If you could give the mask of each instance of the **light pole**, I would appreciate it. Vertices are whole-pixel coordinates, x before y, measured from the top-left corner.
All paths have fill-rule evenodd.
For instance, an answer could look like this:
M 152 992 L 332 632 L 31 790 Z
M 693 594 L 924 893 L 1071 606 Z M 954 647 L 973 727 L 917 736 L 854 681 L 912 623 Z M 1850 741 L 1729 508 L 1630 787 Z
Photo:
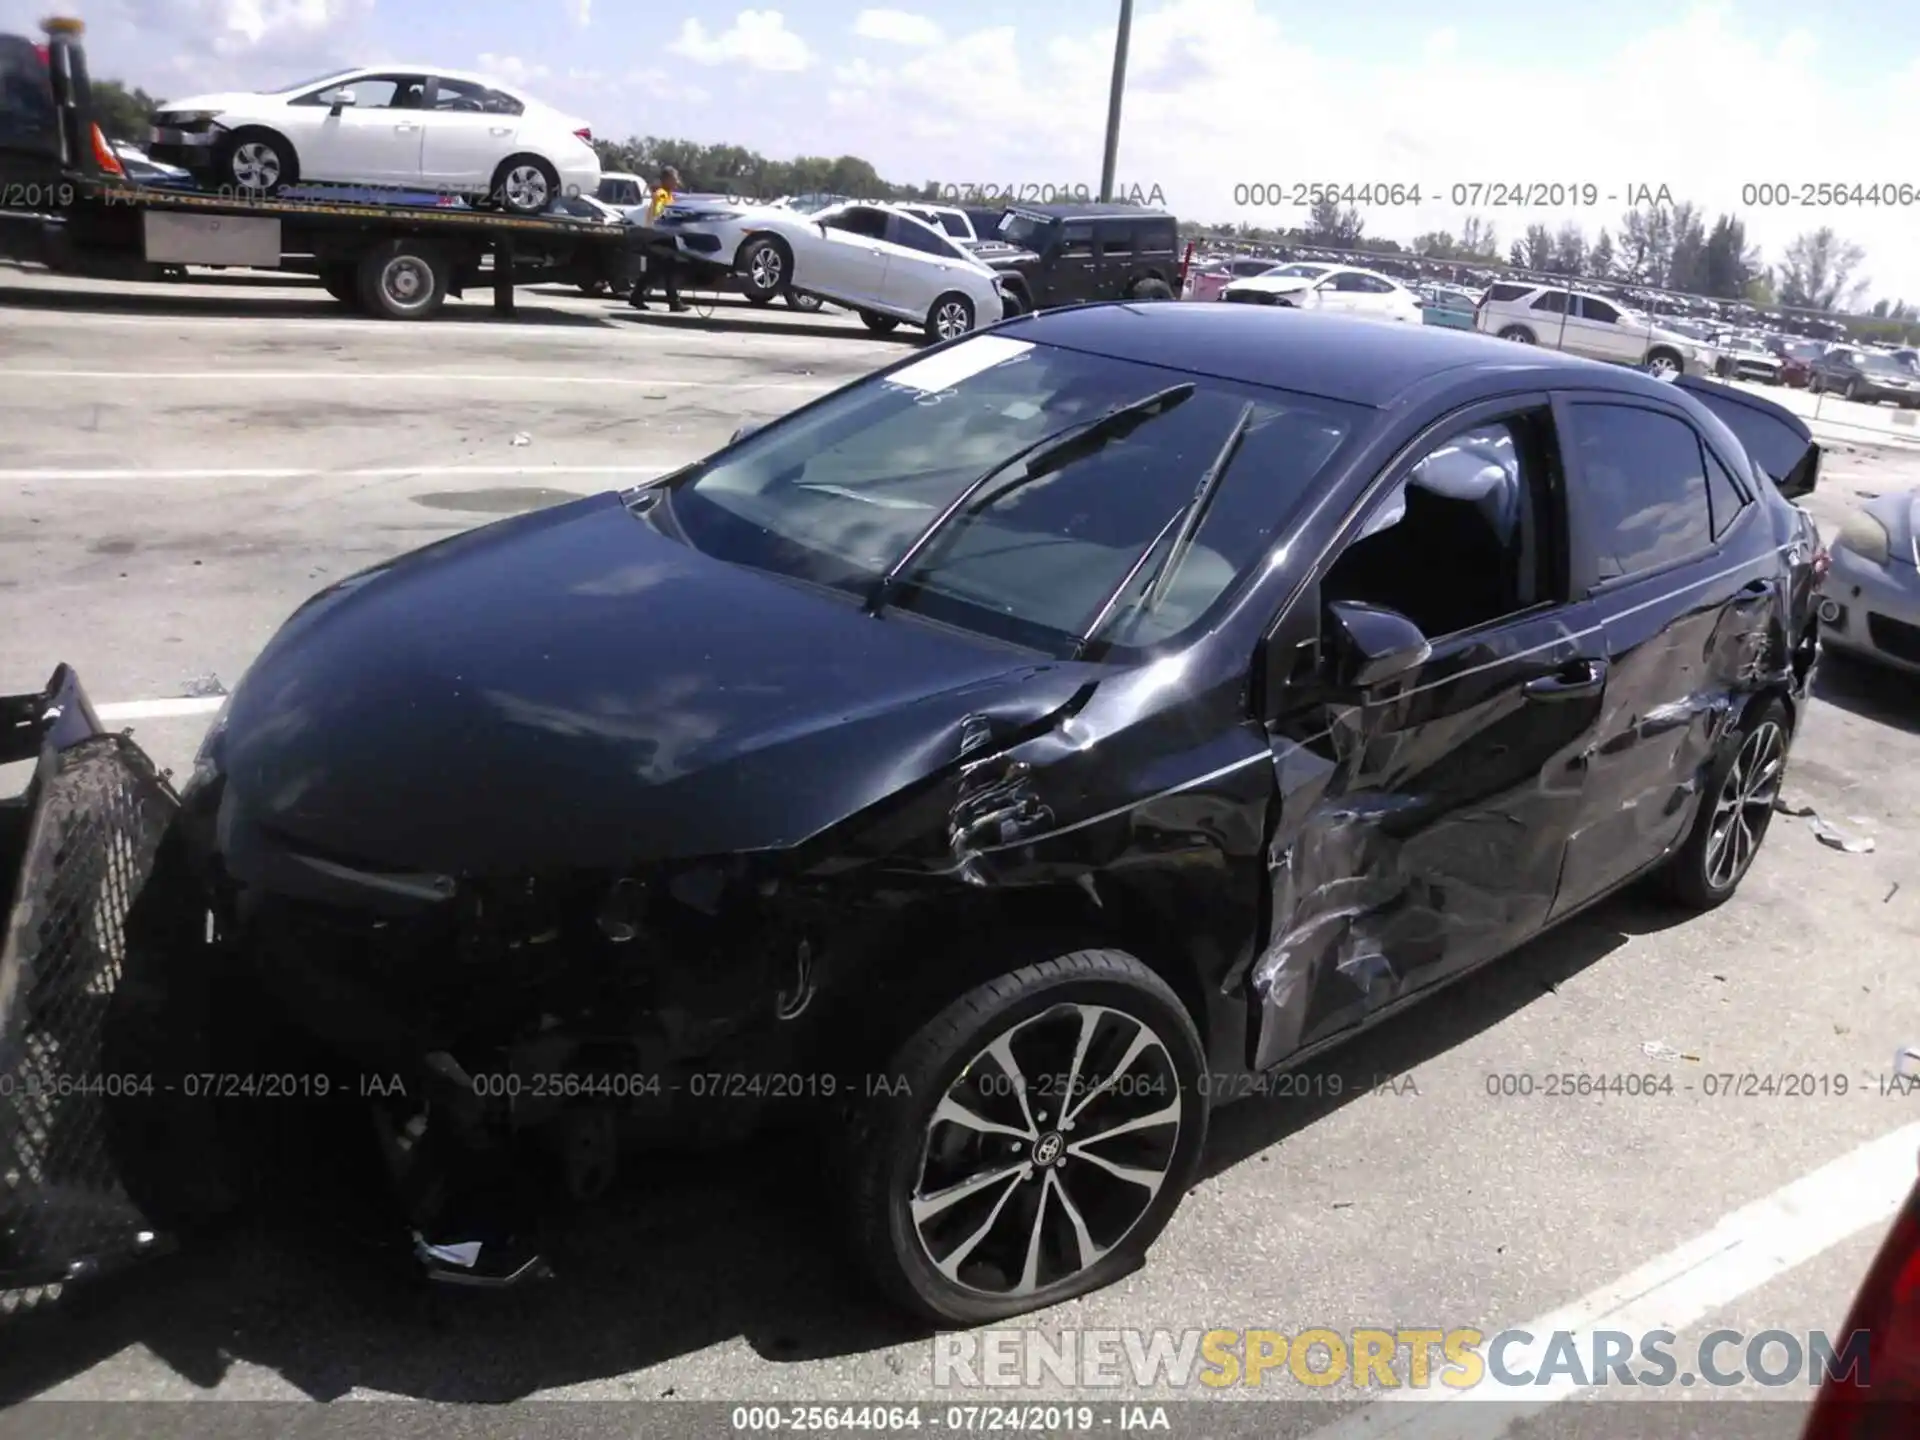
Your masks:
M 1132 14 L 1132 0 L 1121 0 L 1115 46 L 1100 192 L 1100 198 L 1103 203 L 1111 202 L 1115 176 L 1120 123 Z

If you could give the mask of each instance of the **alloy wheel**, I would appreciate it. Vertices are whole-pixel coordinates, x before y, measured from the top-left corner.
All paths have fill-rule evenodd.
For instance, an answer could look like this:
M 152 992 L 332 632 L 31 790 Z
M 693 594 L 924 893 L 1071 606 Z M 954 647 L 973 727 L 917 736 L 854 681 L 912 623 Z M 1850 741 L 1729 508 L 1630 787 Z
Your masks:
M 972 329 L 972 317 L 963 301 L 956 299 L 944 302 L 936 312 L 935 330 L 941 340 L 951 339 L 966 333 Z
M 927 1261 L 956 1287 L 996 1298 L 1028 1296 L 1070 1280 L 1110 1254 L 1148 1213 L 1175 1163 L 1185 1116 L 1177 1070 L 1166 1044 L 1150 1026 L 1126 1012 L 1093 1004 L 1061 1003 L 1008 1029 L 977 1053 L 944 1094 L 926 1125 L 918 1176 L 909 1204 L 912 1226 Z
M 252 141 L 241 145 L 234 151 L 231 168 L 234 180 L 242 189 L 263 191 L 271 188 L 281 178 L 281 162 L 276 150 L 266 142 Z
M 1648 363 L 1647 371 L 1652 377 L 1661 380 L 1670 379 L 1676 372 L 1678 367 L 1670 356 L 1660 355 L 1652 358 Z
M 545 209 L 550 199 L 549 186 L 545 175 L 537 165 L 524 164 L 511 168 L 505 178 L 502 189 L 510 207 L 521 212 L 536 213 Z
M 770 244 L 760 248 L 751 258 L 749 268 L 750 279 L 755 289 L 765 292 L 772 292 L 779 288 L 783 280 L 784 268 L 780 252 Z
M 1767 720 L 1745 738 L 1716 800 L 1705 855 L 1707 880 L 1716 891 L 1726 890 L 1742 877 L 1756 855 L 1780 791 L 1785 765 L 1785 738 L 1779 724 Z

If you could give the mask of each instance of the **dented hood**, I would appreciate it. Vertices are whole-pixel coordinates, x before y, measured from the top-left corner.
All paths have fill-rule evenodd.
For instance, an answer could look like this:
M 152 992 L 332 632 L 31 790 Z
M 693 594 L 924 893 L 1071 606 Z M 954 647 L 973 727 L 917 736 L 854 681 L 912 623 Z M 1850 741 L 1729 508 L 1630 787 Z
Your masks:
M 296 611 L 237 688 L 207 754 L 223 778 L 228 814 L 290 847 L 341 863 L 462 875 L 512 874 L 535 868 L 617 866 L 791 846 L 957 759 L 962 731 L 1012 734 L 1065 706 L 1090 671 L 891 616 L 872 618 L 849 603 L 705 556 L 670 538 L 609 493 L 468 532 L 336 585 Z

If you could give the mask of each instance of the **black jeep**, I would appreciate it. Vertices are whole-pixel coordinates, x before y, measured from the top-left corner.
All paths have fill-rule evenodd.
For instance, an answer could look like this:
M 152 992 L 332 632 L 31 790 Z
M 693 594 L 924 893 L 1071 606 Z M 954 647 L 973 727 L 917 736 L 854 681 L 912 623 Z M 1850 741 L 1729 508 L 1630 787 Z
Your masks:
M 1174 299 L 1178 292 L 1180 260 L 1176 219 L 1168 212 L 1121 204 L 1080 203 L 1021 206 L 1005 209 L 991 233 L 984 233 L 974 254 L 1004 275 L 1010 314 L 1094 301 Z

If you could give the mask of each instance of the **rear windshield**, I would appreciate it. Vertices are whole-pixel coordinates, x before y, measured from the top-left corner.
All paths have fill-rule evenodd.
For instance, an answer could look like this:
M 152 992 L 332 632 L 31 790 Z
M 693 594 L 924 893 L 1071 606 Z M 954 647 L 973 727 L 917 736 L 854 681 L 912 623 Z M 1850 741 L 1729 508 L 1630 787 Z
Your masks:
M 1188 629 L 1255 568 L 1336 452 L 1366 427 L 1371 410 L 993 335 L 982 335 L 855 386 L 750 436 L 675 484 L 668 508 L 689 544 L 720 558 L 864 595 L 973 482 L 1029 445 L 1113 408 L 1189 383 L 1194 392 L 1100 447 L 1079 451 L 1057 469 L 1024 479 L 1024 465 L 1014 464 L 946 521 L 894 592 L 900 606 L 961 627 L 1057 653 L 1068 653 L 1104 613 L 1099 638 L 1122 652 L 1155 645 Z M 1252 425 L 1157 605 L 1142 606 L 1156 566 L 1170 557 L 1177 517 L 1250 402 Z

